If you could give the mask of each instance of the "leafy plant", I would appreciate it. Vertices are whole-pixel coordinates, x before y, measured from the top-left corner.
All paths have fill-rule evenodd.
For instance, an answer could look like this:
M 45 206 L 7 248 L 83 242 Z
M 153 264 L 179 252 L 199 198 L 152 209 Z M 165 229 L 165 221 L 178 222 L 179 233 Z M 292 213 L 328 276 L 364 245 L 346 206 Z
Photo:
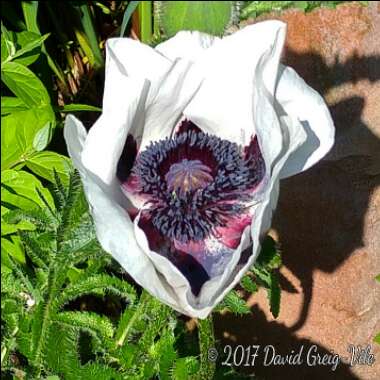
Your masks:
M 231 290 L 224 299 L 218 306 L 217 311 L 227 310 L 237 315 L 241 315 L 250 313 L 250 308 L 246 305 L 244 292 L 250 294 L 255 294 L 260 286 L 266 289 L 272 315 L 277 318 L 280 307 L 280 298 L 281 294 L 277 271 L 281 266 L 281 259 L 280 252 L 276 243 L 270 236 L 267 236 L 262 245 L 261 251 L 255 263 L 240 281 L 240 286 L 241 290 Z
M 51 193 L 44 188 L 35 188 L 41 206 L 37 209 L 15 209 L 7 213 L 6 221 L 10 226 L 28 222 L 29 229 L 19 230 L 18 236 L 26 254 L 24 260 L 17 260 L 9 255 L 4 257 L 2 293 L 2 371 L 16 373 L 38 378 L 53 375 L 66 379 L 122 379 L 126 378 L 149 379 L 155 376 L 165 379 L 184 379 L 193 377 L 199 371 L 201 378 L 211 378 L 215 367 L 207 358 L 207 350 L 215 344 L 211 320 L 199 321 L 200 349 L 191 355 L 181 355 L 176 346 L 179 337 L 186 333 L 172 310 L 144 292 L 138 297 L 139 290 L 111 272 L 112 263 L 109 255 L 103 253 L 96 240 L 92 223 L 77 174 L 71 174 L 67 189 L 56 174 Z M 118 298 L 119 311 L 116 319 L 88 308 L 85 297 L 94 296 L 102 303 Z M 271 243 L 271 250 L 265 248 L 253 271 L 264 273 L 278 266 L 279 261 Z M 241 298 L 233 290 L 223 302 L 224 307 L 238 314 L 246 311 Z M 256 280 L 249 275 L 242 280 L 242 285 L 249 292 L 257 290 Z M 19 368 L 13 364 L 15 357 L 27 362 Z M 74 305 L 79 303 L 85 306 L 83 311 Z M 85 349 L 82 344 L 84 338 L 88 341 Z
M 55 374 L 65 379 L 95 378 L 99 379 L 140 378 L 147 379 L 158 374 L 163 378 L 169 378 L 170 372 L 178 357 L 174 345 L 175 341 L 174 330 L 176 323 L 172 310 L 145 293 L 138 297 L 136 289 L 127 282 L 105 271 L 110 265 L 110 256 L 104 255 L 97 243 L 78 175 L 71 175 L 67 191 L 57 175 L 51 194 L 54 198 L 55 209 L 41 192 L 37 192 L 44 204 L 43 208 L 28 211 L 16 210 L 7 214 L 8 223 L 17 223 L 26 219 L 35 225 L 34 231 L 23 231 L 18 234 L 25 249 L 27 265 L 17 262 L 13 257 L 7 257 L 2 286 L 2 310 L 3 322 L 2 371 L 23 372 L 27 375 L 36 378 Z M 91 294 L 99 298 L 113 296 L 120 299 L 120 304 L 127 305 L 116 322 L 104 315 L 86 310 L 79 311 L 71 304 Z M 87 336 L 90 341 L 87 353 L 92 359 L 82 364 L 80 347 L 82 336 Z M 11 357 L 15 354 L 28 362 L 21 368 L 14 368 Z M 185 369 L 192 373 L 187 364 Z
M 285 9 L 292 8 L 299 9 L 305 12 L 309 12 L 317 8 L 321 7 L 334 8 L 339 5 L 348 1 L 248 1 L 242 9 L 240 15 L 241 19 L 245 19 L 251 17 L 256 17 L 262 14 L 273 11 L 281 11 Z M 367 5 L 369 1 L 359 1 L 359 3 L 363 5 Z

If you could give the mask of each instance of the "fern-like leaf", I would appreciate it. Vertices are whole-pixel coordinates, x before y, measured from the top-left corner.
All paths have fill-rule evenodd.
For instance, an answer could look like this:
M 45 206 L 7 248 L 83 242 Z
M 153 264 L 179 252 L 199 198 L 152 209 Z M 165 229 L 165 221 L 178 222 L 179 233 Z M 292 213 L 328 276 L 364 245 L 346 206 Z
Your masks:
M 54 321 L 65 326 L 85 331 L 103 343 L 108 342 L 110 338 L 112 338 L 114 334 L 114 326 L 107 317 L 98 315 L 97 313 L 85 312 L 67 311 L 58 313 L 54 317 Z
M 247 305 L 245 300 L 241 298 L 239 294 L 234 290 L 231 290 L 226 296 L 222 302 L 222 306 L 223 306 L 233 313 L 237 315 L 241 315 L 250 313 L 250 309 Z
M 115 277 L 103 274 L 99 274 L 84 279 L 73 284 L 68 285 L 62 292 L 56 301 L 57 305 L 61 307 L 70 302 L 84 295 L 89 294 L 101 295 L 102 296 L 109 292 L 119 297 L 127 300 L 133 303 L 136 297 L 136 293 L 134 289 L 130 284 Z

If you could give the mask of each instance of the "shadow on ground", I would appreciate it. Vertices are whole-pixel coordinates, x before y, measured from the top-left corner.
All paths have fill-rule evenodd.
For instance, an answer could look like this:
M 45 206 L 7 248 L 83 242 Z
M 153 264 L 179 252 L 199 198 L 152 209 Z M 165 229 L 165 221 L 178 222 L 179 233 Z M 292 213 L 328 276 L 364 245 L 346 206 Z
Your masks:
M 252 314 L 239 318 L 228 315 L 214 317 L 217 336 L 222 337 L 224 332 L 236 337 L 236 341 L 225 337 L 221 338 L 221 344 L 242 345 L 260 344 L 262 349 L 266 345 L 273 345 L 278 353 L 284 355 L 300 349 L 303 344 L 306 351 L 315 344 L 320 355 L 331 354 L 328 349 L 310 340 L 297 338 L 296 333 L 304 324 L 307 319 L 313 295 L 313 275 L 316 270 L 332 274 L 358 248 L 363 246 L 364 218 L 372 192 L 380 183 L 380 171 L 368 170 L 374 163 L 373 152 L 380 152 L 380 141 L 370 130 L 363 120 L 362 115 L 366 99 L 355 95 L 346 98 L 330 107 L 336 127 L 336 141 L 331 153 L 326 160 L 304 173 L 282 181 L 279 202 L 272 225 L 277 232 L 282 249 L 283 264 L 299 279 L 303 295 L 302 309 L 293 326 L 289 327 L 275 321 L 268 321 L 263 311 L 256 305 L 252 308 Z M 338 62 L 328 67 L 321 56 L 317 54 L 301 54 L 288 50 L 285 56 L 285 63 L 292 67 L 312 86 L 321 94 L 326 95 L 331 88 L 365 79 L 372 83 L 380 80 L 380 56 L 364 57 L 355 56 L 344 64 Z M 308 366 L 304 363 L 300 366 L 264 366 L 263 360 L 257 360 L 254 368 L 241 367 L 242 372 L 255 374 L 260 379 L 359 379 L 353 372 L 351 367 L 344 363 L 340 363 L 336 371 L 332 371 L 330 366 Z M 283 277 L 281 281 L 283 290 L 296 293 L 294 286 Z M 350 131 L 355 128 L 355 138 L 350 138 Z M 354 152 L 353 155 L 345 154 L 340 156 L 340 152 Z M 357 144 L 365 148 L 358 151 Z

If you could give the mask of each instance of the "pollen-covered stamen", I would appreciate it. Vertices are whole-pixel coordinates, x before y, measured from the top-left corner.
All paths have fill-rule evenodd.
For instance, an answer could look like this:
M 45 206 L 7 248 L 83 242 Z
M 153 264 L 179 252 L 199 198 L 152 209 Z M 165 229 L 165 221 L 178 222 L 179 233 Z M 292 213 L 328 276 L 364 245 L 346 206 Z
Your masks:
M 183 159 L 181 162 L 171 165 L 169 172 L 165 176 L 169 192 L 170 191 L 174 191 L 183 194 L 194 191 L 197 189 L 206 187 L 208 183 L 213 182 L 213 177 L 210 175 L 211 169 L 198 160 L 193 160 Z
M 265 173 L 265 165 L 257 141 L 253 139 L 249 148 L 244 150 L 236 144 L 202 132 L 198 128 L 194 128 L 191 122 L 187 121 L 186 128 L 179 129 L 179 133 L 160 141 L 152 143 L 142 152 L 138 155 L 132 172 L 138 179 L 140 187 L 140 194 L 149 202 L 150 206 L 147 211 L 150 216 L 151 222 L 158 232 L 169 239 L 185 243 L 191 241 L 198 241 L 217 234 L 217 229 L 224 226 L 229 222 L 244 213 L 252 200 L 253 191 L 262 180 Z

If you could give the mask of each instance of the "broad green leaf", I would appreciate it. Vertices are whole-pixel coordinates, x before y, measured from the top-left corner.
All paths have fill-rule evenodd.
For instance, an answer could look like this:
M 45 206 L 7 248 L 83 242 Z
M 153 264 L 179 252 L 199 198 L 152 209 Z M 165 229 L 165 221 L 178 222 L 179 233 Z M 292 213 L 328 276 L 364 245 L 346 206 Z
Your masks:
M 41 177 L 46 179 L 51 182 L 54 182 L 54 168 L 57 173 L 61 179 L 64 184 L 67 185 L 69 180 L 69 173 L 72 169 L 71 161 L 66 157 L 57 153 L 48 151 L 44 151 L 35 154 L 29 158 L 26 162 L 26 166 L 33 172 Z
M 28 31 L 31 31 L 40 34 L 37 21 L 37 17 L 39 2 L 37 1 L 22 1 L 21 5 L 25 21 Z
M 37 60 L 41 52 L 41 47 L 44 41 L 50 35 L 48 34 L 41 36 L 38 34 L 28 31 L 23 31 L 18 33 L 12 32 L 8 32 L 8 36 L 11 36 L 12 41 L 10 43 L 3 34 L 1 38 L 2 47 L 1 62 L 4 63 L 11 61 L 15 61 L 25 66 L 27 66 L 31 64 Z M 13 43 L 13 49 L 6 49 L 8 42 L 8 44 Z
M 11 240 L 9 240 L 5 238 L 1 238 L 1 248 L 2 252 L 3 250 L 10 256 L 17 260 L 19 263 L 24 264 L 26 263 L 25 259 L 25 255 L 23 249 L 20 239 L 18 236 L 13 235 L 12 237 L 11 235 Z
M 14 206 L 27 210 L 31 208 L 39 207 L 46 208 L 45 202 L 41 198 L 37 190 L 41 193 L 52 209 L 54 209 L 54 204 L 53 199 L 49 191 L 43 187 L 40 181 L 36 177 L 29 173 L 23 171 L 9 170 L 4 170 L 2 173 L 2 181 L 1 194 L 2 202 Z
M 3 96 L 5 97 L 1 97 L 1 114 L 2 116 L 13 112 L 23 111 L 28 109 L 28 108 L 24 102 L 20 99 L 16 97 L 11 97 Z
M 380 345 L 380 332 L 375 336 L 374 341 L 374 342 Z
M 31 64 L 37 60 L 41 52 L 41 47 L 43 43 L 49 36 L 49 34 L 45 34 L 44 36 L 31 32 L 27 31 L 23 31 L 19 33 L 15 33 L 16 37 L 17 50 L 14 55 L 8 57 L 8 59 L 27 66 Z
M 3 220 L 3 218 L 10 210 L 5 207 L 1 205 L 1 236 L 5 236 L 16 232 L 19 230 L 24 230 L 31 231 L 35 230 L 35 228 L 34 224 L 27 220 L 23 220 L 19 222 L 16 224 L 10 224 Z
M 59 107 L 58 111 L 61 112 L 72 112 L 87 111 L 91 111 L 100 112 L 103 110 L 100 108 L 95 106 L 82 104 L 69 104 L 62 107 Z
M 376 276 L 375 279 L 379 282 L 380 282 L 380 274 Z
M 9 191 L 6 187 L 2 186 L 1 189 L 1 194 L 2 202 L 8 206 L 9 207 L 16 207 L 25 210 L 31 210 L 36 208 L 36 203 L 29 199 L 23 196 L 16 194 L 10 190 Z
M 55 123 L 55 115 L 50 105 L 40 108 L 29 109 L 25 111 L 15 112 L 5 116 L 1 120 L 2 127 L 1 132 L 2 147 L 1 152 L 1 168 L 2 170 L 11 168 L 23 162 L 34 153 L 36 152 L 35 143 L 35 138 L 38 132 L 48 124 L 50 123 L 50 128 L 53 128 Z M 38 149 L 42 149 L 42 145 L 38 145 Z M 45 140 L 45 146 L 49 142 Z
M 1 235 L 2 236 L 4 236 L 12 234 L 20 230 L 27 231 L 33 231 L 35 230 L 35 226 L 29 221 L 20 221 L 19 223 L 15 224 L 9 224 L 5 222 L 2 222 Z
M 7 62 L 1 65 L 1 79 L 10 90 L 19 98 L 25 102 L 28 106 L 37 107 L 50 104 L 50 98 L 48 93 L 42 82 L 40 80 L 33 72 L 26 67 L 16 62 Z
M 2 22 L 1 25 L 1 64 L 10 55 L 15 53 L 16 49 L 14 38 L 14 34 L 6 29 Z
M 158 5 L 160 15 L 159 19 L 160 27 L 163 31 L 166 37 L 171 37 L 181 30 L 196 30 L 215 35 L 222 35 L 226 27 L 231 20 L 233 11 L 233 1 L 160 1 Z
M 33 145 L 34 149 L 38 152 L 42 151 L 48 144 L 51 138 L 51 127 L 50 122 L 47 122 L 42 128 L 38 130 L 33 140 Z
M 41 33 L 38 24 L 37 17 L 38 13 L 39 1 L 22 1 L 21 4 L 26 26 L 28 31 L 33 32 L 41 36 Z M 58 78 L 60 82 L 64 84 L 66 83 L 64 75 L 61 69 L 54 61 L 48 53 L 45 48 L 44 43 L 41 47 L 42 53 L 46 56 L 47 62 L 49 66 Z

